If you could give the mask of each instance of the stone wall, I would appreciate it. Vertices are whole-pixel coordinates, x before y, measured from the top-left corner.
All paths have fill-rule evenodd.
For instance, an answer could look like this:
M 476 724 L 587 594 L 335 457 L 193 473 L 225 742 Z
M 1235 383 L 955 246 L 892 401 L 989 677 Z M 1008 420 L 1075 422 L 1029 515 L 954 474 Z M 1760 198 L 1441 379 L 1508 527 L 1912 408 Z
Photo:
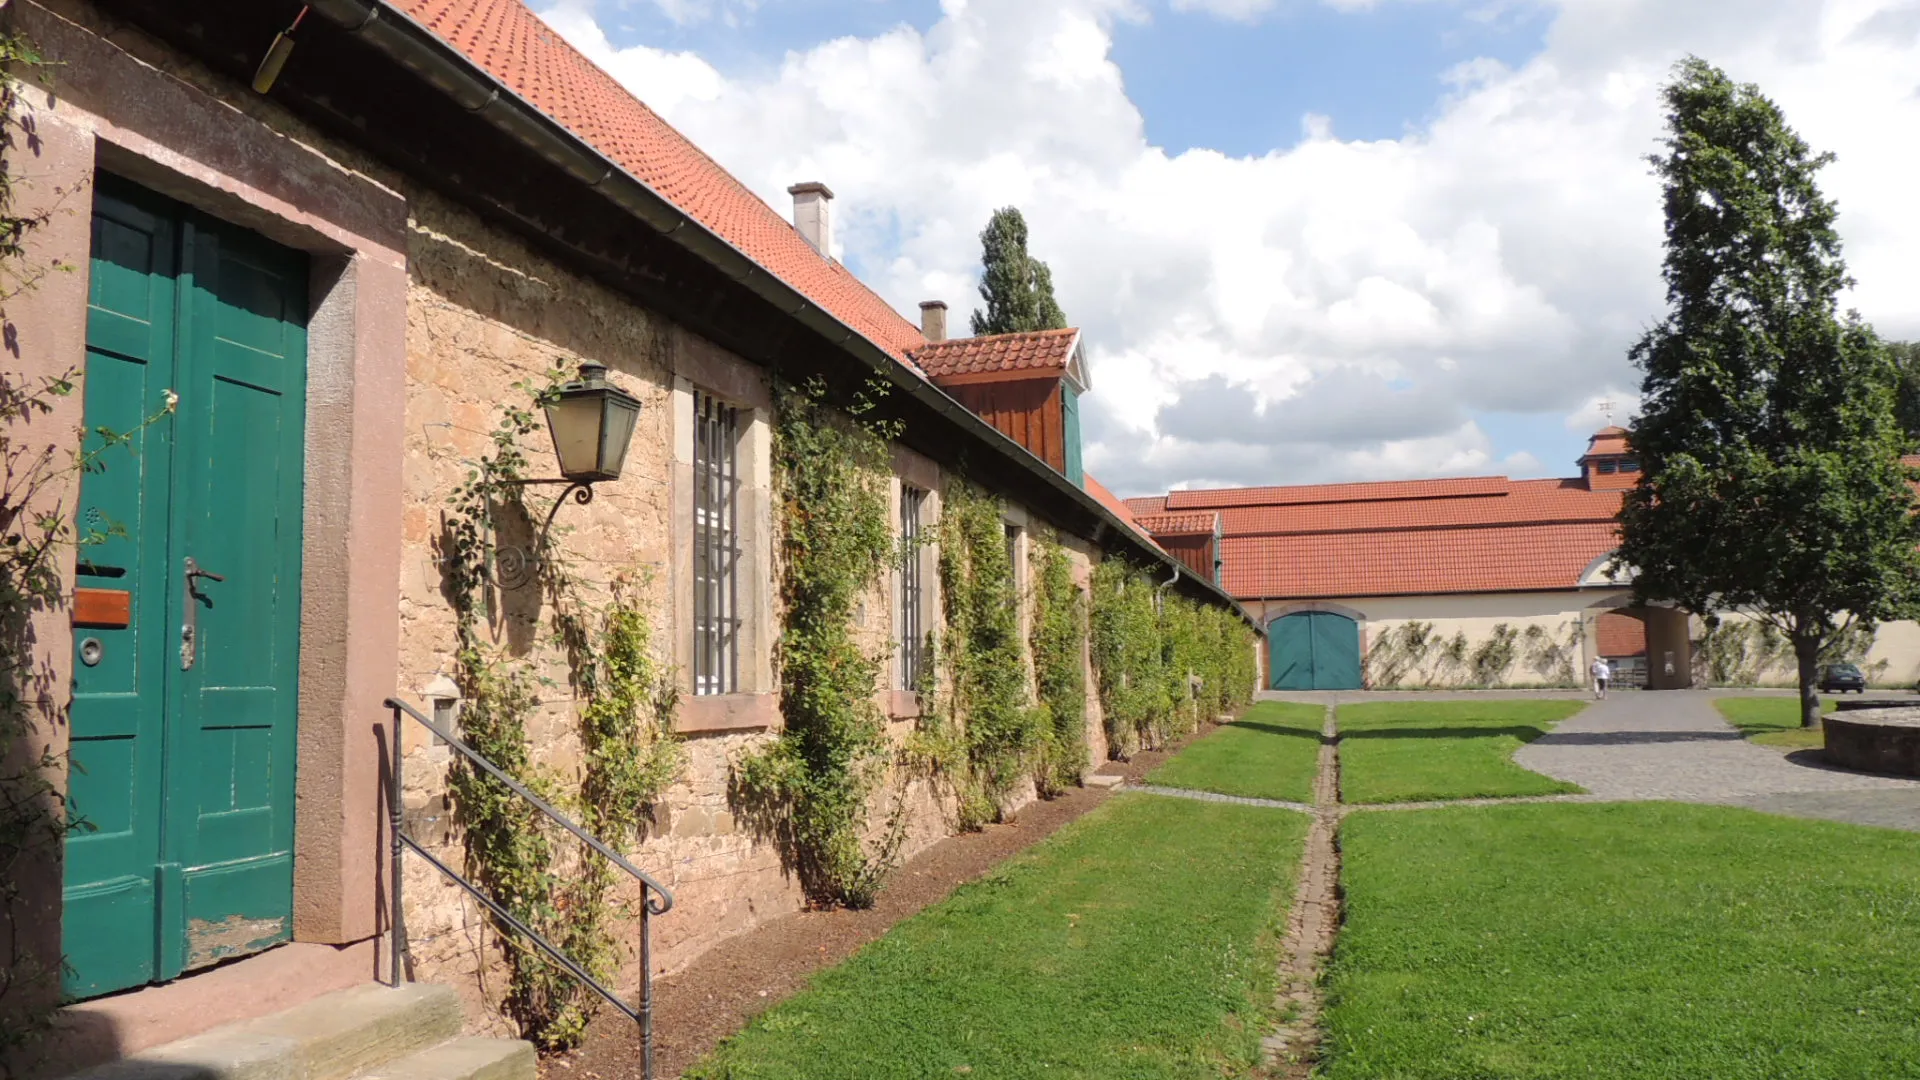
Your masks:
M 676 458 L 676 388 L 724 382 L 751 407 L 772 400 L 759 372 L 483 226 L 469 214 L 426 191 L 410 190 L 404 537 L 399 605 L 401 692 L 420 704 L 454 674 L 455 616 L 443 588 L 438 552 L 448 497 L 485 453 L 502 406 L 528 400 L 519 383 L 543 384 L 549 372 L 592 360 L 608 366 L 611 379 L 643 402 L 623 478 L 596 486 L 591 504 L 560 508 L 551 544 L 591 589 L 627 575 L 652 618 L 659 662 L 683 668 L 690 588 L 677 561 L 686 523 L 684 464 Z M 773 846 L 737 820 L 726 798 L 730 766 L 774 737 L 772 729 L 705 719 L 706 700 L 682 696 L 687 766 L 656 809 L 654 828 L 632 858 L 676 891 L 677 907 L 654 923 L 656 973 L 672 972 L 720 940 L 800 907 L 805 899 Z M 503 655 L 531 662 L 554 687 L 529 728 L 535 762 L 564 792 L 578 785 L 580 744 L 563 659 L 545 638 L 548 613 L 535 583 L 506 587 L 504 575 L 487 599 L 489 638 Z M 449 981 L 496 1006 L 498 945 L 478 906 L 417 859 L 407 864 L 407 928 L 419 978 Z M 406 741 L 407 814 L 418 830 L 438 840 L 436 854 L 457 866 L 462 855 L 445 787 L 450 752 L 415 724 Z M 902 854 L 908 857 L 952 832 L 953 806 L 925 782 L 895 776 L 874 800 L 871 827 L 877 836 L 899 799 L 906 799 L 908 828 Z M 899 611 L 896 578 L 891 575 L 870 590 L 856 616 L 856 634 L 873 655 L 891 654 Z M 919 707 L 890 658 L 876 695 L 896 746 L 912 734 Z M 934 462 L 900 448 L 894 462 L 901 480 L 929 490 L 924 527 L 935 527 L 945 477 Z M 764 549 L 752 562 L 768 595 L 774 567 L 770 503 L 760 499 L 748 515 L 749 542 Z M 939 629 L 938 577 L 930 551 L 924 567 L 923 626 Z M 1107 751 L 1097 699 L 1090 692 L 1087 725 L 1092 760 L 1104 761 Z M 1085 585 L 1098 552 L 1082 540 L 1066 537 L 1077 580 Z M 776 631 L 763 626 L 750 639 L 742 668 L 767 663 Z M 543 436 L 523 440 L 534 455 L 533 475 L 554 474 Z M 748 687 L 749 712 L 769 708 L 773 687 L 765 676 Z M 526 496 L 533 517 L 543 516 L 557 488 L 535 487 Z M 753 605 L 763 620 L 778 620 L 777 608 Z M 621 982 L 638 978 L 630 953 Z M 626 948 L 634 935 L 617 928 L 614 937 Z M 1034 797 L 1029 783 L 1014 801 Z

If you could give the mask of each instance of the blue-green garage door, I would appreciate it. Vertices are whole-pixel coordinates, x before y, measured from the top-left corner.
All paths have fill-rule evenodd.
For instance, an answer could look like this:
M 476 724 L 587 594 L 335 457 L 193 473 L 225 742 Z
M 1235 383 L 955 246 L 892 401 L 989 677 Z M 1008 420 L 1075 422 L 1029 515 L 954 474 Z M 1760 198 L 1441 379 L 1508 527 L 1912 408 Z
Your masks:
M 1337 690 L 1360 689 L 1362 685 L 1358 626 L 1354 620 L 1333 612 L 1312 611 L 1287 615 L 1270 623 L 1271 686 L 1277 690 Z

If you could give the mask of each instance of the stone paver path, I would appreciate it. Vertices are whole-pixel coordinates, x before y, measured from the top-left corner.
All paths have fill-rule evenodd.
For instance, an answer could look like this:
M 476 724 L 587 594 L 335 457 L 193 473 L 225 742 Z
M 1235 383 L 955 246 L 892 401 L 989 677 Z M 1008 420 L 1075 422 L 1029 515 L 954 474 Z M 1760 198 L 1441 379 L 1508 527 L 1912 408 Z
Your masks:
M 1660 799 L 1740 805 L 1780 813 L 1920 830 L 1920 781 L 1860 774 L 1823 766 L 1812 753 L 1787 754 L 1748 742 L 1719 716 L 1710 691 L 1620 693 L 1596 703 L 1518 751 L 1514 760 L 1523 767 L 1582 786 L 1598 798 L 1622 800 Z

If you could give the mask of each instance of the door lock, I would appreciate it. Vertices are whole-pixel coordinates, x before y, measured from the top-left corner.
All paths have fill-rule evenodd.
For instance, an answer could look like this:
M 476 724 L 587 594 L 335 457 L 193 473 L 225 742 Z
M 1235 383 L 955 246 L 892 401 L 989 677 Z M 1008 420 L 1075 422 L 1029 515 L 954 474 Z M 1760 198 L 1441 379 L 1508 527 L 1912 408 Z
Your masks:
M 187 556 L 184 561 L 186 594 L 184 598 L 185 613 L 181 632 L 180 663 L 182 672 L 194 668 L 197 657 L 197 601 L 203 597 L 198 591 L 198 579 L 206 578 L 216 582 L 224 582 L 224 576 L 208 571 L 202 570 L 192 556 Z

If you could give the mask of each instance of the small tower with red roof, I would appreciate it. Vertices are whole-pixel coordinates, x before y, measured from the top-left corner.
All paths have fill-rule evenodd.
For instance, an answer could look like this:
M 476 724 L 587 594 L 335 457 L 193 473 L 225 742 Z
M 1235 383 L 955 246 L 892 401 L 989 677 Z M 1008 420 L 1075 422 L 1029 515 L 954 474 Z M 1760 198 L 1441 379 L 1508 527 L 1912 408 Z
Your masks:
M 1639 480 L 1640 464 L 1630 447 L 1627 429 L 1611 425 L 1601 429 L 1591 437 L 1586 453 L 1579 459 L 1583 477 L 1589 490 L 1623 490 L 1634 487 Z

